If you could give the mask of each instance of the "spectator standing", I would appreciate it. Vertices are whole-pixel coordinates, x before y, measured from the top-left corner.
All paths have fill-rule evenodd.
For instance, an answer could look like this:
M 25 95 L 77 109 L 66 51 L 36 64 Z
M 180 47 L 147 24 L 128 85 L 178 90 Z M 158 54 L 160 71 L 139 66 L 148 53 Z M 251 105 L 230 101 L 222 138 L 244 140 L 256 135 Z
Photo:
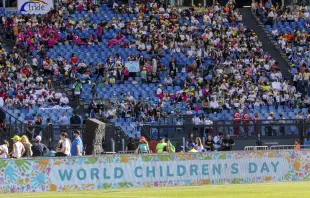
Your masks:
M 196 137 L 195 144 L 196 142 L 195 149 L 196 150 L 199 152 L 203 152 L 202 151 L 204 148 L 200 137 Z
M 140 139 L 138 147 L 136 150 L 136 153 L 145 153 L 149 151 L 149 146 L 147 141 L 144 136 L 141 136 Z
M 250 116 L 246 111 L 245 109 L 244 112 L 243 117 L 244 131 L 244 136 L 247 137 L 249 132 L 249 126 L 248 126 L 250 123 L 251 118 Z
M 184 146 L 180 146 L 180 151 L 178 152 L 182 153 L 185 153 L 185 150 Z
M 21 142 L 23 145 L 25 149 L 26 150 L 22 153 L 22 157 L 31 157 L 33 153 L 32 152 L 32 145 L 29 140 L 27 136 L 25 135 L 24 134 L 21 138 Z
M 210 134 L 207 138 L 206 143 L 205 141 L 205 146 L 207 151 L 214 151 L 215 149 L 215 144 Z
M 308 131 L 307 134 L 307 136 L 304 140 L 303 144 L 306 145 L 310 145 L 310 131 Z
M 80 80 L 78 79 L 73 85 L 74 99 L 77 104 L 79 104 L 79 100 L 82 90 L 82 85 Z
M 169 153 L 175 153 L 175 146 L 173 145 L 172 144 L 170 140 L 168 138 L 167 142 L 167 146 L 169 150 Z
M 131 137 L 130 136 L 128 144 L 126 146 L 126 152 L 131 151 L 135 151 L 137 148 L 133 138 Z
M 283 116 L 282 112 L 279 116 L 279 126 L 280 134 L 283 136 L 285 136 L 285 121 L 286 123 L 285 119 L 287 119 Z
M 25 152 L 25 149 L 23 145 L 20 141 L 20 137 L 17 135 L 16 135 L 12 138 L 13 142 L 13 149 L 11 153 L 9 154 L 13 157 L 11 158 L 21 158 L 23 153 Z
M 191 143 L 195 143 L 194 138 L 193 140 L 194 136 L 193 133 L 189 133 L 188 136 L 189 136 L 185 143 L 185 151 L 188 152 L 190 150 L 189 145 Z
M 225 139 L 222 141 L 222 150 L 225 151 L 230 151 L 232 150 L 232 146 L 236 144 L 235 143 L 233 139 L 231 139 L 230 135 L 226 135 Z
M 82 140 L 80 136 L 80 132 L 79 130 L 75 130 L 74 132 L 73 130 L 73 135 L 74 139 L 71 145 L 71 155 L 74 156 L 82 156 L 83 152 L 83 144 Z
M 70 156 L 71 143 L 70 142 L 68 138 L 68 134 L 66 132 L 62 132 L 60 135 L 60 139 L 57 150 L 56 151 L 56 156 Z
M 189 149 L 190 148 L 188 152 L 190 153 L 194 153 L 198 152 L 195 148 L 195 144 L 194 143 L 190 143 L 189 145 Z
M 222 150 L 221 149 L 222 142 L 223 138 L 223 133 L 220 132 L 217 136 L 215 136 L 213 140 L 214 140 L 215 145 L 215 149 L 218 151 Z
M 156 152 L 159 153 L 163 153 L 164 151 L 164 149 L 167 145 L 167 143 L 165 143 L 165 139 L 162 137 L 161 137 L 158 144 L 157 144 L 156 148 Z
M 233 126 L 234 134 L 235 136 L 239 136 L 240 134 L 240 129 L 239 125 L 241 124 L 241 116 L 239 112 L 236 111 L 238 110 L 234 110 L 233 119 L 234 121 L 233 122 L 234 128 Z
M 6 140 L 4 140 L 2 145 L 0 147 L 0 159 L 4 159 L 8 158 L 9 154 L 8 152 L 9 142 Z
M 77 125 L 81 124 L 81 118 L 78 116 L 77 111 L 73 111 L 73 114 L 70 119 L 70 124 L 73 125 Z
M 274 113 L 272 112 L 270 112 L 268 118 L 267 116 L 267 120 L 269 120 L 268 122 L 268 126 L 266 127 L 267 129 L 267 136 L 272 136 L 275 130 L 274 130 L 272 126 L 274 123 L 273 119 L 274 121 Z M 274 135 L 276 135 L 275 133 Z
M 298 150 L 298 152 L 301 148 L 300 144 L 301 146 L 301 142 L 299 139 L 295 140 L 294 149 L 294 150 Z
M 42 144 L 41 141 L 42 140 L 41 135 L 40 137 L 39 135 L 35 137 L 33 141 L 34 141 L 34 142 L 31 148 L 32 150 L 33 155 L 31 156 L 35 157 L 44 156 L 44 153 L 48 153 L 49 151 L 49 150 L 46 145 Z

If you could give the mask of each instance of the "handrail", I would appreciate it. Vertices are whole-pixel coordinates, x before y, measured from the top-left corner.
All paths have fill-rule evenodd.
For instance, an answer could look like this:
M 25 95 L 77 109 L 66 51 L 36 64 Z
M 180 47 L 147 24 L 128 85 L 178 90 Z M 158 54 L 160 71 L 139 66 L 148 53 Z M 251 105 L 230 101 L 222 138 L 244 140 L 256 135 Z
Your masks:
M 270 150 L 281 150 L 290 149 L 294 149 L 295 147 L 295 145 L 274 145 L 270 147 Z M 310 145 L 300 145 L 300 148 L 303 149 L 310 149 Z
M 6 115 L 8 115 L 13 118 L 17 121 L 22 124 L 25 124 L 23 122 L 11 114 L 3 108 L 0 109 L 4 111 Z M 11 123 L 10 122 L 10 124 L 11 124 Z

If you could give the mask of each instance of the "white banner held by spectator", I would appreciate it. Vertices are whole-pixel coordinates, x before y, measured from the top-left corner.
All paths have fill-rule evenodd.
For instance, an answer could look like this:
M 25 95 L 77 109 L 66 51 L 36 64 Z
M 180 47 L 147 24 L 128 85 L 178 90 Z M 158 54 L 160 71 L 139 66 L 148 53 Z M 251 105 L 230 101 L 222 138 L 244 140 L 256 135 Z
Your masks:
M 131 72 L 139 72 L 140 70 L 140 66 L 138 61 L 126 61 L 125 63 L 125 67 L 126 65 L 130 73 Z
M 54 8 L 54 4 L 53 0 L 18 0 L 18 10 L 24 14 L 45 14 L 49 12 L 50 10 Z
M 272 82 L 272 88 L 277 90 L 281 90 L 281 83 L 277 82 Z

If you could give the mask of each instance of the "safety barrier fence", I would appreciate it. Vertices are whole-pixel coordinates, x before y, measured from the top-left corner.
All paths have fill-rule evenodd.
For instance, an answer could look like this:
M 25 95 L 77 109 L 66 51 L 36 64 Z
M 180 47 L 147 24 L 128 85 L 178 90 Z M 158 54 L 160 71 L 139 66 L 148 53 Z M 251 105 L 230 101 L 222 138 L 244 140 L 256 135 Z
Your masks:
M 265 150 L 285 150 L 296 149 L 296 145 L 273 145 L 269 147 L 267 146 L 247 146 L 243 149 L 246 151 L 250 151 Z M 310 149 L 310 145 L 300 145 L 300 149 Z

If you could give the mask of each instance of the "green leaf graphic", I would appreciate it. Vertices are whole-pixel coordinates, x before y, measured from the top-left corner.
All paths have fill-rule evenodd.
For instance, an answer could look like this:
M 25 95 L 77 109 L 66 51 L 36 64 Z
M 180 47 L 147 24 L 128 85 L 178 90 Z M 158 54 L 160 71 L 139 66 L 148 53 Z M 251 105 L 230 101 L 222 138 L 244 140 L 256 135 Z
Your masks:
M 85 161 L 85 164 L 95 164 L 98 160 L 98 158 L 96 157 L 90 157 L 86 160 L 88 161 Z

